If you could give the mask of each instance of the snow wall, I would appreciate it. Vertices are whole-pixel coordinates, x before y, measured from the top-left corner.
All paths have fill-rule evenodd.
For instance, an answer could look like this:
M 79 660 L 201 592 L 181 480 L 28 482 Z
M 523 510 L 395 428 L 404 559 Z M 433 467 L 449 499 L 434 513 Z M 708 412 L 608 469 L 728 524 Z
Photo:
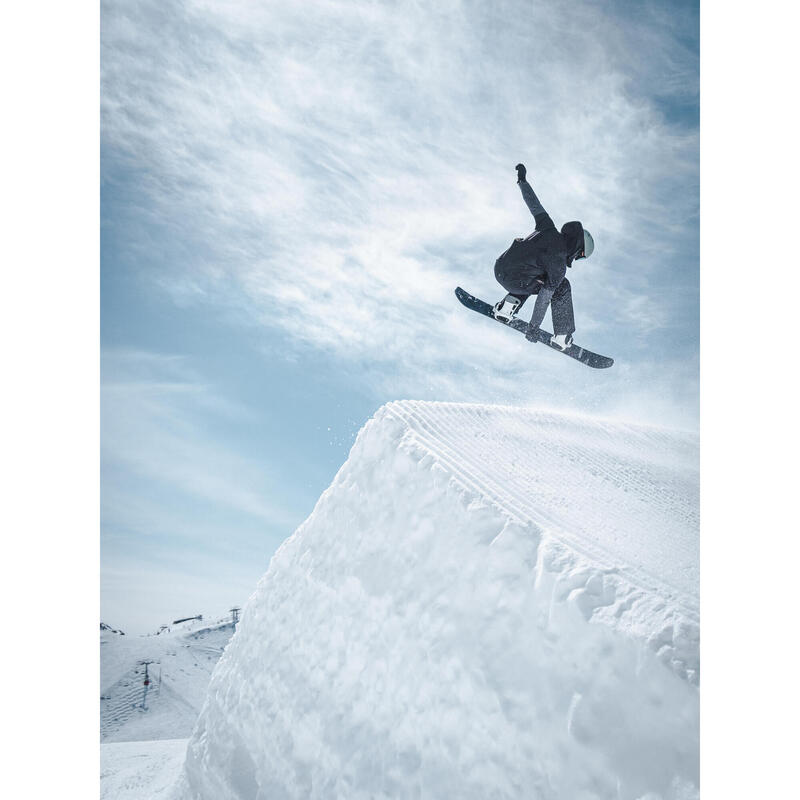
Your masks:
M 260 800 L 284 798 L 505 798 L 649 800 L 698 797 L 698 442 L 694 434 L 517 408 L 405 401 L 387 404 L 362 429 L 346 462 L 309 517 L 280 548 L 247 605 L 237 631 L 214 672 L 174 796 L 186 800 Z

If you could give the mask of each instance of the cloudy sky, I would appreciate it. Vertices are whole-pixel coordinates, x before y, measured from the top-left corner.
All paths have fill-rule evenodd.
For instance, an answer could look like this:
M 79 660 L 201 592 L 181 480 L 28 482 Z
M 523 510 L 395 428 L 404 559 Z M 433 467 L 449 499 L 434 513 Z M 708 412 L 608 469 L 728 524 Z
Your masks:
M 132 0 L 103 3 L 101 55 L 102 568 L 102 614 L 107 623 L 141 633 L 189 612 L 213 614 L 245 601 L 276 547 L 306 516 L 346 456 L 354 434 L 383 401 L 408 398 L 527 404 L 695 429 L 698 415 L 699 67 L 697 2 L 518 0 L 365 1 Z M 518 161 L 557 225 L 580 218 L 595 237 L 596 253 L 571 271 L 579 343 L 617 359 L 611 371 L 590 371 L 462 308 L 452 294 L 457 284 L 492 302 L 504 294 L 493 278 L 493 262 L 515 236 L 528 234 L 534 224 L 515 184 Z

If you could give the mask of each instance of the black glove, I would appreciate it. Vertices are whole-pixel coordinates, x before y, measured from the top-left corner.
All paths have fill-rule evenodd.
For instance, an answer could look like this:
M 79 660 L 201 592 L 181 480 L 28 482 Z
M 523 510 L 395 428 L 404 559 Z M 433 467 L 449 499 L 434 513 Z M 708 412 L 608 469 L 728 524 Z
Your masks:
M 520 163 L 515 168 L 517 172 L 518 176 L 518 183 L 526 180 L 526 169 L 524 165 Z
M 530 328 L 530 326 L 528 330 L 525 334 L 527 340 L 531 342 L 538 342 L 539 340 L 538 336 L 539 328 Z

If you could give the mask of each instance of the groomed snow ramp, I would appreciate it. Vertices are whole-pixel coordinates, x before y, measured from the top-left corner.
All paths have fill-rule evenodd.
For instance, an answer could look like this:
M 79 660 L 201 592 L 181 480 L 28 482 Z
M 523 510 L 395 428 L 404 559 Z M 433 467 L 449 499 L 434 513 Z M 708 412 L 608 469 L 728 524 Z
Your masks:
M 406 401 L 387 404 L 362 429 L 347 460 L 306 521 L 279 549 L 246 607 L 238 629 L 217 666 L 174 795 L 182 800 L 385 799 L 683 800 L 698 797 L 698 442 L 695 434 L 520 408 Z

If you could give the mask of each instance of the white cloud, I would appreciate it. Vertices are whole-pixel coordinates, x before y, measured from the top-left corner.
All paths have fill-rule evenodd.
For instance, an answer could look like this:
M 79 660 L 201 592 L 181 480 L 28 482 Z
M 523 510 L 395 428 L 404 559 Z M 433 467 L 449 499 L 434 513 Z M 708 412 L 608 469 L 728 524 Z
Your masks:
M 512 355 L 521 347 L 454 310 L 453 287 L 459 282 L 490 299 L 503 293 L 493 279 L 493 261 L 513 237 L 530 230 L 533 223 L 517 191 L 513 164 L 523 159 L 539 195 L 557 223 L 580 217 L 596 236 L 597 255 L 573 277 L 579 330 L 590 331 L 599 343 L 646 336 L 672 320 L 675 299 L 655 285 L 696 223 L 697 134 L 668 126 L 650 97 L 688 94 L 696 81 L 696 60 L 681 35 L 685 20 L 665 15 L 657 5 L 635 4 L 628 17 L 612 16 L 596 3 L 446 2 L 438 4 L 192 0 L 177 5 L 143 2 L 103 7 L 103 132 L 109 172 L 114 159 L 125 159 L 145 185 L 149 216 L 171 226 L 175 237 L 190 244 L 194 257 L 157 279 L 182 302 L 232 302 L 262 324 L 333 355 L 405 374 L 409 388 L 435 376 L 456 380 L 472 362 L 494 365 L 482 378 L 501 397 L 519 369 Z M 557 392 L 570 392 L 560 364 L 542 367 Z M 695 265 L 684 265 L 675 283 L 696 281 Z
M 109 478 L 104 485 L 103 500 L 112 515 L 129 520 L 147 520 L 151 531 L 177 533 L 203 530 L 194 523 L 204 508 L 219 508 L 265 525 L 281 526 L 290 531 L 298 516 L 273 498 L 277 495 L 275 476 L 263 462 L 249 459 L 234 451 L 224 438 L 208 428 L 216 420 L 226 417 L 246 421 L 250 412 L 221 397 L 194 376 L 183 359 L 139 352 L 109 350 L 103 356 L 102 416 L 102 446 L 105 474 L 115 467 L 121 467 L 158 486 L 165 486 L 196 505 L 197 510 L 188 517 L 152 502 L 140 487 L 128 495 Z M 132 509 L 137 497 L 143 506 L 136 514 Z

